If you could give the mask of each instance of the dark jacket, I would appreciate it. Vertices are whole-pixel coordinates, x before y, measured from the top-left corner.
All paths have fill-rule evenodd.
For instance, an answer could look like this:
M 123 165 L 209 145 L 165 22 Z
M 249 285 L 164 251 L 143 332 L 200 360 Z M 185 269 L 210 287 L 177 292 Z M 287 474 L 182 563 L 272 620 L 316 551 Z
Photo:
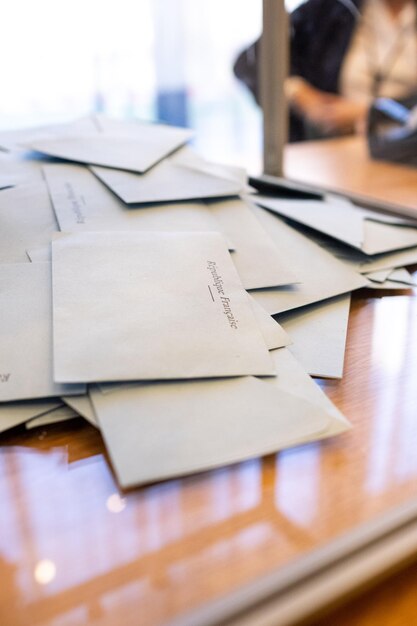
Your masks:
M 363 0 L 308 0 L 292 13 L 290 19 L 290 74 L 302 77 L 315 87 L 326 92 L 339 93 L 339 76 L 343 60 L 350 43 Z M 257 63 L 259 44 L 259 39 L 239 55 L 234 66 L 234 74 L 245 83 L 259 104 L 259 92 Z M 306 138 L 305 127 L 302 119 L 291 112 L 290 119 L 290 141 L 298 141 Z

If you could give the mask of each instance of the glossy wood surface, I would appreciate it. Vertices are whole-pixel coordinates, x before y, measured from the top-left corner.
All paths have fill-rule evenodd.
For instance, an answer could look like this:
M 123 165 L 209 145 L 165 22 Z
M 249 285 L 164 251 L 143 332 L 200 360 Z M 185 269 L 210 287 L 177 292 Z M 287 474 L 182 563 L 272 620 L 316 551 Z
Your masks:
M 354 297 L 349 327 L 346 373 L 342 381 L 323 382 L 322 387 L 355 425 L 351 432 L 335 438 L 200 475 L 154 485 L 125 494 L 119 492 L 106 457 L 99 433 L 80 420 L 27 433 L 17 430 L 0 438 L 0 624 L 9 626 L 71 624 L 140 625 L 161 624 L 283 565 L 360 523 L 417 494 L 417 297 L 409 295 L 382 296 L 365 293 Z
M 0 436 L 0 626 L 158 626 L 179 617 L 285 565 L 354 527 L 417 495 L 417 293 L 407 290 L 400 293 L 362 291 L 354 295 L 349 325 L 345 372 L 342 381 L 320 381 L 322 388 L 350 420 L 354 428 L 342 436 L 194 476 L 153 485 L 123 494 L 118 489 L 99 433 L 81 420 L 28 432 L 18 429 Z M 378 613 L 378 590 L 361 600 L 319 625 L 361 626 L 411 624 L 413 613 L 401 613 L 401 622 L 393 612 Z M 391 606 L 401 611 L 415 611 L 416 604 L 402 578 L 405 597 L 401 604 L 399 591 Z M 417 569 L 410 572 L 411 580 L 417 581 Z
M 310 626 L 409 626 L 416 624 L 417 619 L 417 564 L 405 569 L 382 584 L 367 592 L 360 597 L 321 618 L 310 623 Z
M 285 156 L 285 175 L 292 179 L 315 185 L 322 185 L 337 191 L 353 193 L 390 204 L 399 204 L 410 209 L 409 213 L 417 219 L 417 167 L 413 168 L 402 165 L 380 161 L 370 159 L 366 143 L 362 137 L 348 137 L 322 141 L 315 141 L 298 144 L 292 144 L 286 147 Z

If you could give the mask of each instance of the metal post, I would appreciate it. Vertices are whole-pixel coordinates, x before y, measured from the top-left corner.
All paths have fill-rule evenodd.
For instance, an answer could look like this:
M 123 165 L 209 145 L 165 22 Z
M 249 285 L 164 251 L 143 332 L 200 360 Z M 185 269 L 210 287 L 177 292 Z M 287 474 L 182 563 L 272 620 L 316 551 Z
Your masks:
M 263 0 L 263 31 L 260 48 L 260 97 L 263 113 L 263 138 L 264 142 L 263 155 L 263 166 L 264 174 L 275 176 L 283 176 L 283 152 L 284 146 L 287 141 L 288 126 L 287 107 L 284 92 L 284 81 L 288 73 L 288 17 L 285 7 L 284 0 Z

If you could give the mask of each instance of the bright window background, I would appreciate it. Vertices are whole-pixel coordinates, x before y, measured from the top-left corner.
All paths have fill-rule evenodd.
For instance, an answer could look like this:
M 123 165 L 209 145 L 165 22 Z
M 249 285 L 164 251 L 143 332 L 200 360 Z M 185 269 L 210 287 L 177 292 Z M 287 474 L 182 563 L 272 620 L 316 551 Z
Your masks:
M 224 162 L 241 164 L 253 171 L 260 169 L 261 139 L 261 115 L 251 96 L 233 77 L 232 66 L 239 51 L 258 36 L 261 26 L 262 0 L 111 0 L 76 0 L 60 2 L 52 0 L 12 0 L 3 13 L 3 25 L 0 46 L 2 93 L 0 100 L 0 129 L 37 125 L 67 120 L 94 112 L 101 112 L 124 118 L 159 119 L 188 126 L 196 130 L 196 147 L 205 157 Z M 301 0 L 289 0 L 287 7 L 292 10 Z

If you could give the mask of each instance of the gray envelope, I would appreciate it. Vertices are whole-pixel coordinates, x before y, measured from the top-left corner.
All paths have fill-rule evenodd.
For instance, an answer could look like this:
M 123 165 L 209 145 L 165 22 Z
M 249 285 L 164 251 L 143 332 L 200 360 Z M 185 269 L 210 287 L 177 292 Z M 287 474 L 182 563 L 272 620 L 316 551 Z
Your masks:
M 36 263 L 0 264 L 0 324 L 2 331 L 0 338 L 0 402 L 60 396 L 66 394 L 81 393 L 86 390 L 84 385 L 66 385 L 54 383 L 52 376 L 51 270 L 50 264 Z
M 136 124 L 134 132 L 125 132 L 120 129 L 110 132 L 88 133 L 31 141 L 29 147 L 45 155 L 61 158 L 65 160 L 143 173 L 189 140 L 192 134 L 189 130 L 157 124 Z
M 264 310 L 252 296 L 247 294 L 260 330 L 264 338 L 266 344 L 269 350 L 273 350 L 279 348 L 287 346 L 291 343 L 291 339 L 289 336 L 280 324 Z
M 239 182 L 243 188 L 248 190 L 248 192 L 253 191 L 251 187 L 248 184 L 248 176 L 245 169 L 237 166 L 226 165 L 206 160 L 195 152 L 193 149 L 188 146 L 184 146 L 171 157 L 174 163 L 192 168 L 221 178 L 225 178 L 235 182 Z
M 329 428 L 331 417 L 327 412 L 303 399 L 277 389 L 261 380 L 250 377 L 239 378 L 165 383 L 153 383 L 116 389 L 105 395 L 97 388 L 92 390 L 91 397 L 105 442 L 121 486 L 128 487 L 200 471 L 270 453 L 298 443 L 300 439 L 314 438 Z
M 258 204 L 281 215 L 326 234 L 354 247 L 369 255 L 377 254 L 409 247 L 417 245 L 417 222 L 396 217 L 388 216 L 355 206 L 348 201 L 331 198 L 326 201 L 277 199 L 264 196 L 253 196 L 254 201 Z
M 410 286 L 416 286 L 416 282 L 413 277 L 411 273 L 405 268 L 397 268 L 391 272 L 388 278 L 392 282 L 398 282 Z
M 255 289 L 278 286 L 298 282 L 298 278 L 291 261 L 291 257 L 283 254 L 246 202 L 239 198 L 218 202 L 209 203 L 212 212 L 220 224 L 222 229 L 233 242 L 235 249 L 232 255 L 232 259 L 246 289 Z
M 350 295 L 343 295 L 282 314 L 276 317 L 292 341 L 289 350 L 310 375 L 326 378 L 342 378 L 343 371 L 350 302 Z
M 41 161 L 25 159 L 25 153 L 0 153 L 0 180 L 3 184 L 8 183 L 8 186 L 13 187 L 20 185 L 43 182 L 41 167 Z
M 366 261 L 363 261 L 360 267 L 360 272 L 369 272 L 378 271 L 384 269 L 399 268 L 403 266 L 412 265 L 417 263 L 417 246 L 406 250 L 399 251 L 381 255 L 375 256 Z
M 59 230 L 48 194 L 46 186 L 44 182 L 19 186 L 0 192 L 0 263 L 6 263 L 28 262 L 25 249 L 43 247 L 49 245 L 51 234 Z
M 13 187 L 16 185 L 16 179 L 12 177 L 14 176 L 0 174 L 0 191 L 1 191 L 8 188 Z
M 60 406 L 61 404 L 60 400 L 56 398 L 49 399 L 18 402 L 8 402 L 0 403 L 0 433 L 26 422 L 31 419 L 44 414 L 51 410 Z
M 97 419 L 95 415 L 93 407 L 88 394 L 76 396 L 66 396 L 61 398 L 67 405 L 75 410 L 80 416 L 84 418 L 92 425 L 98 428 L 98 424 Z
M 99 130 L 93 116 L 89 116 L 67 123 L 34 127 L 23 128 L 15 130 L 0 131 L 0 148 L 8 150 L 19 150 L 33 142 L 41 140 L 53 139 L 59 137 L 71 136 L 75 133 L 92 132 L 97 133 Z
M 43 166 L 44 172 L 51 198 L 61 231 L 70 232 L 87 230 L 92 231 L 110 230 L 171 231 L 220 231 L 219 225 L 208 207 L 203 203 L 191 203 L 145 206 L 139 209 L 129 208 L 110 191 L 86 167 L 70 164 L 55 164 Z
M 272 357 L 277 371 L 277 376 L 273 377 L 264 378 L 265 383 L 283 390 L 298 396 L 320 407 L 332 417 L 328 430 L 313 438 L 316 440 L 333 436 L 344 432 L 350 429 L 351 425 L 347 419 L 331 401 L 312 378 L 307 375 L 303 367 L 291 353 L 287 347 L 270 352 Z M 311 440 L 307 438 L 303 442 Z
M 269 354 L 248 299 L 233 265 L 223 237 L 217 233 L 201 233 L 82 232 L 58 235 L 52 244 L 53 274 L 54 379 L 61 382 L 139 380 L 258 374 L 274 374 Z
M 292 266 L 301 283 L 296 285 L 274 289 L 253 291 L 251 295 L 271 314 L 277 314 L 343 294 L 368 285 L 368 281 L 356 271 L 339 260 L 305 236 L 283 222 L 279 217 L 268 211 L 259 207 L 253 207 L 255 212 L 281 252 L 288 259 L 292 261 Z
M 210 198 L 218 198 L 237 195 L 245 188 L 240 182 L 216 176 L 206 172 L 177 164 L 173 159 L 166 159 L 156 165 L 150 170 L 142 174 L 102 167 L 90 167 L 94 174 L 105 184 L 124 202 L 128 204 L 139 204 L 163 202 L 174 202 Z
M 50 425 L 63 422 L 80 417 L 76 411 L 66 404 L 62 404 L 61 406 L 54 409 L 43 415 L 31 419 L 26 422 L 25 426 L 28 431 L 36 427 Z

